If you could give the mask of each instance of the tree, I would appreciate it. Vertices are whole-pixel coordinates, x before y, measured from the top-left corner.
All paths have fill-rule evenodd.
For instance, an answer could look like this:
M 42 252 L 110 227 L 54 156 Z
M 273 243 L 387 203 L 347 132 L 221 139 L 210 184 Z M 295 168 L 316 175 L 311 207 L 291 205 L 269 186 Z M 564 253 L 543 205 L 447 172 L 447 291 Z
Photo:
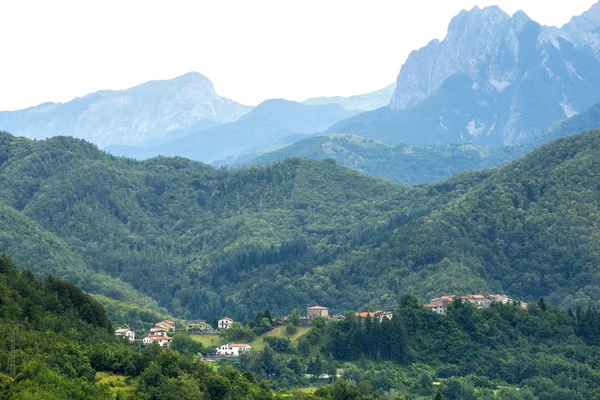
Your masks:
M 297 333 L 298 329 L 292 323 L 288 323 L 286 326 L 285 331 L 288 336 L 291 336 Z
M 435 396 L 434 399 L 435 400 L 445 400 L 445 398 L 442 393 L 442 392 L 438 390 L 438 391 Z
M 300 315 L 300 310 L 296 308 L 297 309 L 293 309 L 291 314 L 288 317 L 289 321 L 295 326 L 299 325 L 301 313 Z
M 357 386 L 349 383 L 343 380 L 338 380 L 334 385 L 332 392 L 332 400 L 357 400 L 361 398 L 361 393 Z
M 543 312 L 547 310 L 547 306 L 544 297 L 540 297 L 539 302 L 538 300 L 538 305 L 539 307 Z

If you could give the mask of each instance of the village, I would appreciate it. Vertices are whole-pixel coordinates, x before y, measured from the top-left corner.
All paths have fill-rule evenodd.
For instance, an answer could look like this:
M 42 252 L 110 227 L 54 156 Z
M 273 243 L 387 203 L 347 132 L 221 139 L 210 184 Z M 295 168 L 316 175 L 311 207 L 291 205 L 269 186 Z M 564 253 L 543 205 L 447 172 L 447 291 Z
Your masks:
M 424 303 L 423 307 L 441 315 L 447 315 L 449 305 L 458 299 L 465 303 L 470 303 L 478 309 L 488 309 L 495 303 L 516 305 L 527 311 L 527 304 L 523 302 L 514 300 L 503 294 L 470 294 L 461 296 L 446 295 L 430 299 L 429 303 Z M 176 322 L 169 320 L 163 320 L 156 323 L 142 340 L 143 345 L 157 344 L 162 347 L 166 348 L 170 347 L 176 328 Z M 215 329 L 205 320 L 186 320 L 186 332 L 207 335 L 216 335 L 225 330 L 229 329 L 235 321 L 231 318 L 225 317 L 217 320 L 217 328 Z M 300 317 L 298 322 L 299 326 L 310 326 L 317 317 L 329 322 L 343 321 L 347 317 L 340 314 L 329 315 L 329 308 L 324 306 L 316 305 L 305 308 L 305 315 Z M 237 357 L 253 349 L 248 343 L 236 343 L 230 342 L 216 347 L 214 357 Z M 378 311 L 363 311 L 354 313 L 355 318 L 365 321 L 371 319 L 381 322 L 385 319 L 391 320 L 394 316 L 391 311 L 376 310 Z M 119 328 L 114 331 L 116 336 L 126 337 L 132 343 L 136 341 L 135 331 L 128 328 Z M 273 323 L 285 323 L 289 320 L 288 315 L 278 318 L 273 318 Z

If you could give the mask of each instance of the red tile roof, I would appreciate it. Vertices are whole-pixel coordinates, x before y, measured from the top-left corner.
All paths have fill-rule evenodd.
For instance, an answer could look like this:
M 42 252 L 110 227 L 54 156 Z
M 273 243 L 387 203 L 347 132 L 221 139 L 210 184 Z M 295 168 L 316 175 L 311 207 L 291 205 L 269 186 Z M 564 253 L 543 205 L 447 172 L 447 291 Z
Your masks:
M 316 306 L 308 307 L 307 310 L 328 310 L 328 308 L 327 307 L 319 306 L 318 305 Z

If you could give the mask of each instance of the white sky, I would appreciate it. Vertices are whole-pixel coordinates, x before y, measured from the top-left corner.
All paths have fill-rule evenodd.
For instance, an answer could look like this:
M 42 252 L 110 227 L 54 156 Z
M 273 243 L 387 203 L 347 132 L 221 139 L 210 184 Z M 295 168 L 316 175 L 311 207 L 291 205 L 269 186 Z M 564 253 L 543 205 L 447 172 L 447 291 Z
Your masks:
M 375 90 L 394 82 L 401 66 L 411 51 L 423 46 L 433 38 L 443 38 L 451 18 L 461 10 L 496 4 L 511 15 L 520 8 L 541 24 L 560 26 L 591 7 L 595 0 L 480 0 L 231 0 L 197 1 L 79 0 L 1 0 L 0 8 L 0 110 L 13 110 L 49 101 L 64 101 L 102 89 L 122 89 L 155 79 L 168 79 L 190 71 L 200 72 L 213 81 L 218 94 L 252 106 L 268 98 L 285 98 L 299 101 L 313 96 L 359 94 Z

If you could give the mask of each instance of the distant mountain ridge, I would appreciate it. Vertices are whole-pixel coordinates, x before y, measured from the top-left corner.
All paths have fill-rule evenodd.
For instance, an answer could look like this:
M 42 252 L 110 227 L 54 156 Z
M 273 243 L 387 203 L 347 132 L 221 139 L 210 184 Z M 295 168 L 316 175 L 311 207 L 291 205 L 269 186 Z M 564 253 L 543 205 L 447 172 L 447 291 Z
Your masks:
M 336 96 L 330 97 L 320 97 L 310 98 L 302 102 L 302 104 L 313 105 L 337 104 L 348 110 L 353 110 L 368 111 L 383 107 L 388 105 L 395 89 L 395 84 L 391 84 L 377 91 L 369 93 L 347 97 Z
M 298 141 L 290 145 L 243 162 L 262 165 L 283 160 L 288 157 L 300 157 L 321 160 L 329 158 L 334 160 L 339 164 L 355 170 L 395 182 L 413 185 L 438 182 L 460 172 L 473 169 L 479 170 L 498 166 L 523 156 L 535 148 L 559 138 L 590 130 L 600 129 L 600 102 L 588 109 L 569 118 L 559 121 L 548 128 L 532 142 L 523 145 L 496 147 L 469 144 L 421 145 L 394 144 L 347 134 L 330 134 L 315 136 Z
M 208 163 L 222 163 L 234 162 L 240 157 L 259 154 L 279 148 L 305 137 L 309 134 L 318 133 L 323 131 L 336 122 L 356 114 L 356 111 L 348 111 L 336 104 L 320 105 L 308 105 L 281 99 L 272 99 L 261 103 L 239 120 L 194 133 L 166 144 L 143 148 L 110 147 L 106 150 L 117 156 L 128 156 L 140 159 L 148 158 L 160 155 L 167 156 L 180 156 Z
M 212 82 L 204 76 L 194 71 L 169 80 L 152 81 L 124 90 L 118 91 L 104 90 L 76 98 L 66 103 L 46 103 L 22 110 L 0 112 L 0 128 L 26 137 L 40 139 L 60 135 L 77 137 L 90 141 L 102 148 L 113 145 L 137 145 L 164 142 L 191 133 L 189 130 L 197 131 L 223 123 L 234 121 L 248 112 L 251 108 L 216 94 Z
M 497 7 L 474 8 L 470 11 L 463 11 L 451 20 L 446 37 L 442 41 L 434 40 L 424 47 L 411 53 L 399 73 L 394 94 L 387 109 L 372 111 L 339 123 L 329 129 L 328 133 L 349 133 L 389 142 L 427 145 L 436 144 L 469 142 L 480 145 L 504 146 L 528 142 L 554 122 L 572 116 L 600 101 L 600 61 L 595 52 L 597 33 L 600 28 L 599 5 L 597 5 L 561 29 L 542 26 L 520 11 L 510 16 Z

